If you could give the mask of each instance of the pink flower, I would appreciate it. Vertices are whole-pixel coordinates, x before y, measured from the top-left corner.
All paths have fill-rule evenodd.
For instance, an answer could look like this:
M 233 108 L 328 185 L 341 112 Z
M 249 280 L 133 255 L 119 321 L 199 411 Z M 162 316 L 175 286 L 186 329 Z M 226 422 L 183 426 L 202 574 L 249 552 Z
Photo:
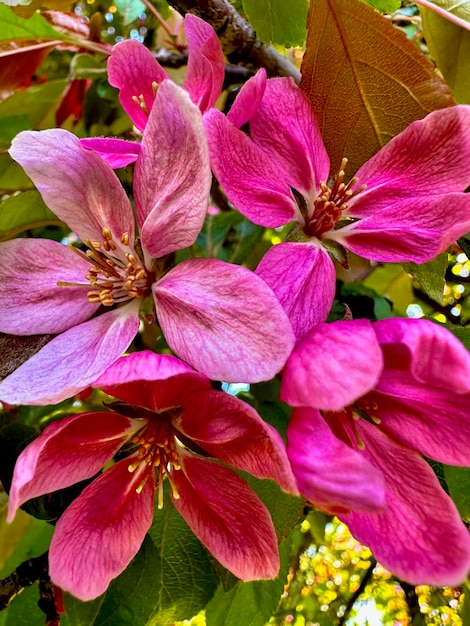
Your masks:
M 470 537 L 451 499 L 442 489 L 433 471 L 421 454 L 446 464 L 470 466 L 470 358 L 466 349 L 446 329 L 425 320 L 385 319 L 372 324 L 366 320 L 336 322 L 316 326 L 294 350 L 284 370 L 281 397 L 295 407 L 288 429 L 288 453 L 300 492 L 314 504 L 338 515 L 359 541 L 369 546 L 377 559 L 396 575 L 413 584 L 456 585 L 462 583 L 470 568 Z
M 183 90 L 170 81 L 163 81 L 148 120 L 134 174 L 135 211 L 141 237 L 138 242 L 134 229 L 134 213 L 125 192 L 110 166 L 94 152 L 83 148 L 75 136 L 61 129 L 20 133 L 12 143 L 11 154 L 24 168 L 51 209 L 65 222 L 90 249 L 85 253 L 50 240 L 16 239 L 0 245 L 0 279 L 8 288 L 0 292 L 1 332 L 22 335 L 48 333 L 59 335 L 0 383 L 0 399 L 11 404 L 54 404 L 88 386 L 126 350 L 140 327 L 139 310 L 145 319 L 156 317 L 168 344 L 176 354 L 211 378 L 230 381 L 269 379 L 282 368 L 294 342 L 291 326 L 280 304 L 265 282 L 247 269 L 214 259 L 189 259 L 172 268 L 172 253 L 193 244 L 203 224 L 207 209 L 211 176 L 200 112 Z
M 129 116 L 137 129 L 142 132 L 146 126 L 149 113 L 155 100 L 156 89 L 162 82 L 169 79 L 168 75 L 145 45 L 135 40 L 125 40 L 115 45 L 108 61 L 108 76 L 110 84 L 120 90 L 119 98 L 123 108 Z M 189 13 L 185 16 L 184 25 L 189 49 L 187 71 L 183 87 L 203 113 L 214 105 L 221 92 L 225 73 L 224 59 L 219 40 L 213 28 L 201 19 Z M 87 138 L 82 140 L 83 145 L 94 150 L 115 168 L 125 166 L 135 161 L 140 150 L 140 143 L 110 138 Z
M 278 227 L 293 221 L 298 224 L 287 241 L 271 248 L 261 261 L 257 271 L 274 290 L 290 315 L 297 337 L 303 337 L 313 325 L 326 320 L 334 295 L 334 268 L 327 252 L 344 264 L 347 260 L 346 249 L 375 261 L 423 263 L 433 258 L 470 229 L 470 196 L 464 192 L 470 181 L 470 173 L 465 165 L 470 162 L 470 106 L 459 106 L 434 112 L 412 124 L 363 165 L 349 183 L 344 183 L 345 175 L 343 168 L 330 184 L 330 163 L 311 107 L 306 97 L 290 78 L 266 79 L 263 71 L 244 85 L 227 118 L 216 110 L 207 111 L 204 118 L 213 169 L 229 199 L 237 209 L 252 221 L 267 227 Z M 250 137 L 239 130 L 249 121 Z
M 252 490 L 227 464 L 261 478 L 276 480 L 285 491 L 297 493 L 284 446 L 277 432 L 263 421 L 254 409 L 237 398 L 211 388 L 209 380 L 174 357 L 143 351 L 119 359 L 96 384 L 107 393 L 120 399 L 108 405 L 113 411 L 79 414 L 53 423 L 21 453 L 16 463 L 10 494 L 8 520 L 12 520 L 18 508 L 27 500 L 92 477 L 128 442 L 138 449 L 113 465 L 87 486 L 62 515 L 56 526 L 49 553 L 50 576 L 55 584 L 83 600 L 93 599 L 104 592 L 112 579 L 123 571 L 138 551 L 152 522 L 155 490 L 159 509 L 163 507 L 163 480 L 168 479 L 173 504 L 199 539 L 225 567 L 243 580 L 275 577 L 280 567 L 276 534 L 268 510 Z

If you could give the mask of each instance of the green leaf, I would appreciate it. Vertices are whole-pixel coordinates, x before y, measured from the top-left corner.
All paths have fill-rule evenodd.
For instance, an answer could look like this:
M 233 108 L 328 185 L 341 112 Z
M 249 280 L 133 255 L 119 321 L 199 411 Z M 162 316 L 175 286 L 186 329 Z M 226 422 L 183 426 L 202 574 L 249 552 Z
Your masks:
M 37 39 L 66 40 L 69 38 L 54 29 L 39 13 L 35 13 L 30 19 L 24 19 L 17 16 L 13 11 L 3 4 L 0 3 L 0 41 L 9 41 L 17 39 Z
M 39 192 L 31 190 L 9 198 L 0 204 L 0 241 L 6 240 L 14 237 L 26 230 L 40 226 L 53 225 L 61 225 L 62 223 L 45 205 Z
M 207 214 L 203 227 L 197 239 L 197 244 L 203 247 L 207 252 L 207 256 L 212 257 L 217 257 L 220 249 L 228 235 L 230 230 L 244 220 L 243 216 L 234 209 L 229 211 L 223 211 L 215 215 Z
M 389 14 L 393 13 L 399 9 L 401 5 L 400 0 L 367 0 L 367 3 L 374 7 L 378 11 Z
M 451 496 L 461 516 L 465 521 L 470 522 L 470 468 L 449 466 L 444 464 L 444 476 Z
M 423 292 L 429 296 L 433 300 L 439 304 L 443 304 L 443 297 L 445 285 L 445 275 L 448 264 L 447 252 L 444 252 L 431 261 L 420 265 L 411 262 L 403 265 L 405 271 L 411 274 L 418 281 Z
M 274 43 L 288 47 L 304 45 L 306 37 L 306 21 L 308 4 L 306 0 L 272 0 L 242 0 L 243 9 L 259 38 L 266 43 Z
M 115 0 L 115 5 L 117 8 L 118 12 L 123 18 L 123 24 L 126 25 L 136 20 L 139 15 L 145 10 L 145 5 L 139 0 Z
M 461 327 L 453 325 L 446 324 L 446 328 L 459 339 L 466 348 L 470 351 L 470 327 Z

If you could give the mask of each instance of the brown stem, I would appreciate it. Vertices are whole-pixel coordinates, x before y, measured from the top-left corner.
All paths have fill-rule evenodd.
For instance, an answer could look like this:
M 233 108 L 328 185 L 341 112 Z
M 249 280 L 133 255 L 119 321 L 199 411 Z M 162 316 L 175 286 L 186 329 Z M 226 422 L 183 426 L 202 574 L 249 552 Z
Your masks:
M 338 622 L 338 626 L 343 626 L 348 618 L 349 614 L 355 603 L 364 591 L 366 586 L 371 578 L 377 562 L 373 559 L 371 559 L 371 564 L 364 575 L 358 588 L 353 594 L 350 598 L 347 604 L 343 614 Z

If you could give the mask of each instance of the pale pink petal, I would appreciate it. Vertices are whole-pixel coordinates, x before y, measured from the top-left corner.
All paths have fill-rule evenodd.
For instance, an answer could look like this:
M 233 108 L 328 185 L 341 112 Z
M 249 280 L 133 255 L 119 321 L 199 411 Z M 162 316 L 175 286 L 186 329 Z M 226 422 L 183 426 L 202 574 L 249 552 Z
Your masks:
M 118 168 L 125 167 L 136 160 L 140 151 L 140 143 L 136 141 L 130 141 L 114 138 L 98 137 L 92 138 L 84 138 L 80 140 L 82 146 L 92 150 L 98 154 L 103 159 L 114 169 Z
M 193 392 L 187 399 L 180 417 L 174 424 L 185 435 L 196 443 L 211 456 L 260 478 L 266 478 L 276 481 L 286 492 L 297 493 L 294 477 L 291 470 L 284 445 L 277 431 L 264 421 L 252 407 L 235 397 L 221 391 L 211 390 Z
M 0 400 L 12 404 L 27 404 L 40 405 L 55 404 L 83 390 L 98 378 L 128 347 L 139 328 L 138 303 L 133 302 L 124 307 L 108 312 L 72 328 L 57 336 L 0 383 Z
M 368 320 L 349 320 L 316 325 L 302 342 L 296 346 L 285 367 L 282 381 L 281 398 L 293 406 L 308 406 L 333 411 L 339 410 L 351 404 L 374 387 L 381 373 L 383 365 L 382 354 L 371 324 Z
M 0 244 L 0 283 L 5 286 L 0 292 L 0 308 L 1 312 L 0 331 L 18 335 L 27 335 L 45 333 L 59 333 L 88 319 L 99 308 L 99 304 L 88 303 L 86 293 L 92 287 L 85 277 L 92 265 L 63 244 L 54 241 L 43 239 L 15 239 Z M 58 281 L 82 284 L 84 286 L 57 286 Z
M 272 161 L 271 157 L 240 130 L 231 124 L 222 113 L 213 109 L 205 114 L 204 121 L 209 147 L 213 171 L 229 200 L 239 211 L 253 222 L 266 227 L 278 227 L 293 221 L 304 222 L 288 183 L 289 174 Z
M 97 479 L 92 482 L 68 508 L 58 521 L 51 543 L 49 553 L 49 571 L 53 583 L 84 601 L 91 600 L 105 592 L 110 582 L 124 570 L 138 551 L 152 522 L 153 516 L 154 481 L 148 480 L 139 494 L 136 490 L 142 477 L 136 471 L 133 475 L 127 470 L 131 459 L 127 458 L 119 462 Z
M 334 300 L 336 281 L 336 275 L 333 263 L 324 249 L 309 243 L 289 243 L 277 244 L 269 249 L 260 262 L 256 270 L 256 274 L 265 280 L 274 292 L 288 315 L 298 340 L 302 339 L 314 325 L 325 321 L 329 313 Z
M 76 415 L 52 423 L 30 444 L 25 448 L 18 458 L 15 466 L 9 498 L 8 521 L 11 522 L 18 508 L 29 499 L 64 488 L 91 477 L 101 470 L 139 426 L 134 425 L 131 419 L 112 412 L 101 411 Z
M 203 112 L 213 107 L 222 90 L 225 72 L 224 57 L 219 40 L 213 28 L 203 20 L 194 15 L 187 13 L 184 20 L 185 32 L 189 48 L 187 72 L 183 86 L 189 93 L 192 100 L 199 108 Z
M 153 83 L 158 85 L 169 77 L 148 49 L 141 43 L 135 40 L 126 40 L 115 45 L 108 61 L 108 79 L 110 84 L 120 90 L 119 98 L 122 106 L 136 127 L 141 131 L 145 128 L 149 112 L 152 108 L 155 97 L 155 90 Z M 142 99 L 148 111 L 147 113 L 133 98 Z
M 307 499 L 319 507 L 333 513 L 351 509 L 378 511 L 385 505 L 385 494 L 383 474 L 374 468 L 364 456 L 335 436 L 317 409 L 308 408 L 295 408 L 287 430 L 287 451 L 299 490 Z
M 236 128 L 240 128 L 249 121 L 260 106 L 265 91 L 266 83 L 266 70 L 262 68 L 243 85 L 228 113 L 227 118 Z
M 414 585 L 425 584 L 440 586 L 455 586 L 463 582 L 470 568 L 470 535 L 461 521 L 454 504 L 441 488 L 430 466 L 417 454 L 395 443 L 379 431 L 376 427 L 362 420 L 357 425 L 359 434 L 365 445 L 364 455 L 385 475 L 387 492 L 387 509 L 371 515 L 353 511 L 340 517 L 359 541 L 369 547 L 378 561 L 395 575 Z
M 158 319 L 168 344 L 178 356 L 212 379 L 230 382 L 256 382 L 272 378 L 283 366 L 294 344 L 293 330 L 284 311 L 273 293 L 263 280 L 245 268 L 213 259 L 191 259 L 180 263 L 153 286 Z
M 207 212 L 211 179 L 208 150 L 200 110 L 191 102 L 187 93 L 170 81 L 165 81 L 160 87 L 142 139 L 141 149 L 135 168 L 134 189 L 137 219 L 141 229 L 142 244 L 145 252 L 152 257 L 159 258 L 172 252 L 192 245 L 200 232 Z
M 92 151 L 82 147 L 77 137 L 62 128 L 40 131 L 24 131 L 17 135 L 12 143 L 10 154 L 25 170 L 41 194 L 48 207 L 75 232 L 82 241 L 103 241 L 102 229 L 106 226 L 114 236 L 115 242 L 119 249 L 122 234 L 127 232 L 132 243 L 134 236 L 134 218 L 131 206 L 124 190 L 111 167 Z
M 239 578 L 245 581 L 260 579 L 273 578 L 279 573 L 279 559 L 277 541 L 270 515 L 266 507 L 246 483 L 232 471 L 209 460 L 197 457 L 183 450 L 181 454 L 182 471 L 174 472 L 173 479 L 180 495 L 179 499 L 172 498 L 174 506 L 186 521 L 196 536 L 221 564 Z
M 210 380 L 172 355 L 159 354 L 146 350 L 132 353 L 119 359 L 109 367 L 99 379 L 95 381 L 94 386 L 119 399 L 136 406 L 140 406 L 153 410 L 158 410 L 170 407 L 181 406 L 185 403 L 187 395 L 198 389 L 211 389 Z

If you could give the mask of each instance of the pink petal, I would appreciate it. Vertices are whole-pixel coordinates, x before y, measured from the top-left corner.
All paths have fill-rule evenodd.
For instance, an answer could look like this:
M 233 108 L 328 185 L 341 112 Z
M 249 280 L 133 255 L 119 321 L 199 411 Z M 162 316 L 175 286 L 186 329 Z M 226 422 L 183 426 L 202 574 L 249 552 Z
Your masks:
M 361 453 L 354 450 L 334 435 L 317 409 L 308 408 L 295 408 L 287 430 L 288 445 L 287 451 L 296 478 L 299 491 L 311 502 L 323 509 L 335 513 L 349 509 L 356 509 L 370 511 L 379 511 L 385 506 L 385 493 L 383 476 Z
M 198 389 L 211 389 L 210 381 L 202 374 L 196 372 L 189 366 L 173 356 L 165 354 L 159 354 L 146 350 L 132 353 L 119 359 L 109 367 L 93 386 L 102 389 L 106 393 L 135 406 L 140 406 L 153 410 L 157 410 L 184 405 L 187 395 Z
M 122 106 L 136 127 L 142 132 L 147 122 L 148 114 L 132 98 L 138 98 L 142 97 L 149 112 L 152 108 L 155 98 L 155 93 L 152 85 L 155 81 L 158 85 L 169 77 L 149 50 L 142 44 L 135 40 L 126 40 L 115 45 L 108 61 L 108 79 L 110 84 L 120 90 L 119 98 Z
M 284 311 L 275 296 L 263 280 L 245 268 L 213 259 L 192 259 L 180 263 L 153 286 L 158 319 L 168 344 L 178 356 L 213 380 L 255 382 L 272 378 L 283 366 L 294 344 L 294 338 L 291 326 Z
M 441 488 L 437 479 L 430 467 L 419 455 L 395 443 L 384 435 L 374 426 L 362 420 L 357 425 L 359 434 L 365 445 L 364 455 L 385 475 L 387 490 L 387 509 L 372 515 L 354 511 L 340 516 L 360 542 L 370 547 L 377 560 L 394 574 L 414 585 L 425 584 L 440 586 L 455 586 L 463 582 L 470 568 L 470 535 L 461 521 L 454 504 Z
M 173 478 L 179 493 L 179 499 L 172 498 L 174 506 L 186 521 L 196 536 L 221 564 L 243 581 L 276 577 L 279 569 L 279 558 L 276 536 L 269 512 L 265 506 L 247 484 L 232 471 L 211 461 L 194 456 L 182 449 L 181 454 L 182 471 L 174 472 Z
M 98 154 L 103 159 L 114 169 L 118 168 L 125 167 L 136 160 L 140 151 L 140 143 L 136 141 L 129 141 L 120 139 L 103 137 L 95 137 L 93 138 L 84 138 L 80 140 L 82 146 L 92 150 Z
M 128 347 L 139 328 L 138 302 L 132 302 L 124 307 L 110 311 L 72 328 L 57 336 L 0 383 L 0 400 L 12 404 L 26 404 L 41 405 L 54 404 L 74 395 L 88 386 L 102 374 Z
M 190 100 L 188 94 L 170 81 L 165 81 L 160 87 L 142 139 L 141 150 L 135 168 L 134 189 L 137 219 L 141 229 L 142 244 L 146 253 L 152 257 L 159 258 L 179 249 L 187 247 L 194 243 L 202 227 L 207 211 L 211 179 L 208 151 L 200 111 Z
M 91 477 L 103 468 L 136 429 L 130 419 L 116 413 L 102 411 L 75 415 L 52 423 L 30 444 L 25 448 L 18 458 L 15 466 L 9 500 L 8 521 L 11 522 L 18 508 L 29 499 L 64 488 Z
M 2 313 L 0 325 L 1 332 L 20 335 L 27 335 L 45 333 L 59 333 L 90 318 L 100 305 L 88 303 L 86 295 L 91 286 L 85 277 L 92 265 L 66 246 L 54 241 L 43 239 L 15 239 L 1 244 L 0 249 L 0 283 L 8 287 L 0 291 L 0 309 Z M 58 281 L 83 284 L 83 286 L 57 286 Z
M 49 208 L 75 232 L 82 241 L 103 241 L 103 227 L 109 228 L 119 249 L 122 234 L 127 232 L 132 243 L 134 236 L 134 218 L 131 206 L 124 190 L 111 167 L 93 152 L 82 147 L 77 137 L 62 129 L 38 131 L 24 131 L 17 135 L 12 143 L 10 154 L 24 169 L 38 189 Z
M 262 68 L 244 84 L 237 96 L 227 115 L 228 121 L 237 128 L 240 128 L 250 120 L 258 109 L 261 103 L 266 87 L 266 70 Z
M 288 315 L 298 340 L 302 339 L 314 325 L 325 321 L 330 311 L 334 299 L 336 275 L 334 265 L 324 249 L 309 243 L 281 243 L 270 248 L 257 267 L 256 272 L 272 289 Z
M 153 504 L 154 484 L 151 479 L 146 482 L 140 494 L 136 490 L 142 477 L 138 475 L 138 471 L 132 474 L 128 471 L 129 458 L 121 461 L 91 483 L 63 514 L 56 525 L 49 552 L 49 570 L 52 581 L 62 589 L 69 592 L 84 601 L 91 600 L 105 592 L 110 582 L 124 570 L 138 551 L 152 522 L 154 508 Z
M 204 390 L 192 392 L 187 399 L 182 413 L 179 419 L 174 425 L 190 439 L 194 441 L 211 456 L 257 477 L 274 480 L 287 492 L 297 494 L 295 480 L 291 470 L 284 445 L 277 431 L 265 422 L 252 407 L 235 397 L 220 391 L 212 390 Z
M 297 345 L 289 359 L 284 370 L 282 382 L 281 399 L 294 406 L 308 406 L 332 411 L 336 411 L 351 404 L 374 387 L 380 375 L 383 365 L 382 355 L 371 324 L 368 320 L 350 320 L 316 325 L 301 343 Z
M 213 28 L 203 20 L 187 12 L 184 20 L 185 32 L 189 48 L 187 72 L 183 87 L 189 92 L 193 101 L 203 113 L 214 105 L 221 92 L 225 74 L 224 58 L 219 40 Z
M 271 156 L 266 153 L 244 133 L 230 123 L 222 113 L 213 109 L 205 114 L 204 121 L 209 146 L 212 168 L 230 202 L 244 215 L 254 223 L 268 227 L 278 227 L 295 220 L 303 223 L 303 219 L 290 189 L 288 179 L 288 173 L 272 162 Z

